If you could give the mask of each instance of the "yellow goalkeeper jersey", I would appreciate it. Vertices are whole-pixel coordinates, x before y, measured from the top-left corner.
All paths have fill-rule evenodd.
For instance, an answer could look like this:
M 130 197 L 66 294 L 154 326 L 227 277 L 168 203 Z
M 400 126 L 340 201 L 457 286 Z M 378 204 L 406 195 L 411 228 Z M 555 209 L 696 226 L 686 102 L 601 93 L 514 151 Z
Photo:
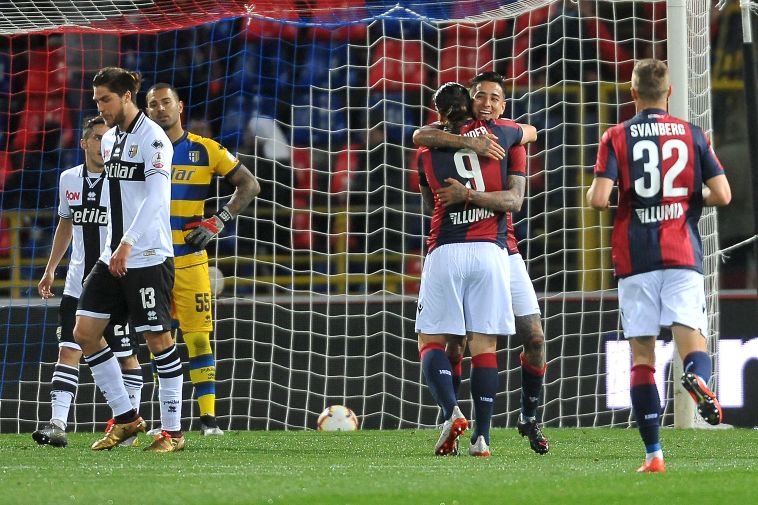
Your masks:
M 207 262 L 208 258 L 205 250 L 200 250 L 185 243 L 185 237 L 189 231 L 184 231 L 184 225 L 204 219 L 204 205 L 214 176 L 231 176 L 240 166 L 239 159 L 214 140 L 196 135 L 187 131 L 183 136 L 173 143 L 174 150 L 172 162 L 171 206 L 170 210 L 173 248 L 175 257 L 175 268 L 183 268 Z

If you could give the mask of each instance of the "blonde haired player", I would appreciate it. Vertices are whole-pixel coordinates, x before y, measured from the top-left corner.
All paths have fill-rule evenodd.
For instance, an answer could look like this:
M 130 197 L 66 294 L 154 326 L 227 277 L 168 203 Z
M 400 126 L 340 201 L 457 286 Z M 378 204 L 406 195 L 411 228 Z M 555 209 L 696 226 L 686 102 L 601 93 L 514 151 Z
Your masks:
M 618 207 L 615 217 L 611 245 L 615 274 L 618 279 L 618 297 L 624 334 L 630 344 L 632 359 L 630 395 L 639 430 L 646 452 L 645 461 L 638 472 L 661 473 L 666 471 L 659 435 L 661 416 L 659 396 L 655 381 L 655 341 L 662 327 L 670 327 L 684 367 L 682 384 L 696 402 L 699 412 L 708 423 L 716 425 L 722 421 L 723 413 L 717 398 L 706 386 L 712 375 L 712 365 L 707 352 L 706 337 L 708 331 L 703 272 L 703 251 L 698 226 L 703 206 L 725 206 L 731 201 L 731 190 L 723 169 L 702 129 L 667 113 L 668 99 L 672 91 L 668 67 L 662 60 L 644 59 L 637 62 L 632 73 L 631 94 L 637 113 L 634 117 L 607 130 L 601 138 L 594 171 L 595 177 L 586 196 L 588 205 L 598 210 L 608 210 L 613 186 L 618 183 Z
M 215 401 L 215 361 L 210 341 L 210 333 L 213 329 L 208 258 L 205 248 L 210 241 L 251 202 L 261 190 L 255 177 L 237 158 L 215 141 L 184 130 L 181 124 L 183 105 L 175 88 L 169 84 L 159 83 L 149 89 L 147 95 L 147 110 L 149 117 L 162 127 L 173 144 L 171 212 L 172 237 L 175 259 L 175 282 L 173 290 L 172 315 L 177 321 L 189 355 L 190 377 L 194 385 L 200 411 L 201 431 L 202 435 L 224 435 L 216 422 Z M 204 202 L 214 175 L 222 176 L 236 188 L 229 202 L 218 212 L 204 220 Z

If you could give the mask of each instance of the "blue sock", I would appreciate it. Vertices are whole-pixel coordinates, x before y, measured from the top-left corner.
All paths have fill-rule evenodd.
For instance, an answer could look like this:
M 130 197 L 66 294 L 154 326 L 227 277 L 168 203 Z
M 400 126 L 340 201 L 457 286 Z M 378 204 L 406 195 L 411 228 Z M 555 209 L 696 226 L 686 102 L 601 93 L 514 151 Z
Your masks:
M 648 454 L 660 450 L 659 428 L 661 419 L 660 412 L 660 400 L 654 377 L 655 369 L 648 365 L 635 365 L 631 371 L 631 400 L 641 438 Z
M 523 419 L 529 419 L 536 418 L 537 410 L 539 403 L 542 390 L 544 376 L 547 368 L 547 363 L 540 369 L 532 365 L 528 362 L 523 351 L 520 355 L 522 382 L 521 401 L 521 414 Z
M 688 354 L 683 360 L 683 366 L 684 372 L 693 372 L 703 380 L 707 384 L 711 378 L 712 370 L 712 364 L 710 358 L 706 352 L 700 351 L 695 351 Z
M 462 365 L 463 357 L 461 356 L 455 361 L 454 358 L 448 357 L 451 365 L 452 377 L 454 394 L 457 399 L 458 397 L 459 390 L 462 378 Z
M 474 444 L 479 436 L 483 436 L 486 443 L 489 444 L 489 434 L 495 398 L 498 387 L 498 372 L 496 355 L 492 353 L 485 353 L 472 357 L 471 364 L 471 394 L 473 401 L 476 422 L 472 438 Z
M 450 363 L 441 344 L 432 343 L 424 346 L 420 351 L 422 370 L 428 386 L 435 400 L 442 410 L 444 419 L 448 419 L 457 403 L 453 387 L 452 374 Z

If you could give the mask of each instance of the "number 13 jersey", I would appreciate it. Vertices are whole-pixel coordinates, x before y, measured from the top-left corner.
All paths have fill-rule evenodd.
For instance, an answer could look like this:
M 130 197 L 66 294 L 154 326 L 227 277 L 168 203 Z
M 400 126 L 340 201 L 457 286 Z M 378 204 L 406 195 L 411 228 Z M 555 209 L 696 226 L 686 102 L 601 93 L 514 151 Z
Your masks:
M 163 129 L 140 111 L 127 129 L 122 131 L 117 125 L 110 129 L 102 137 L 101 149 L 104 161 L 104 168 L 109 186 L 110 203 L 107 242 L 99 260 L 109 265 L 111 255 L 118 247 L 123 237 L 128 237 L 135 241 L 127 262 L 128 268 L 141 268 L 160 264 L 168 257 L 173 257 L 170 217 L 171 188 L 170 175 L 173 147 Z
M 663 110 L 650 108 L 642 111 L 629 120 L 609 128 L 601 138 L 594 172 L 596 177 L 604 177 L 618 182 L 618 204 L 612 236 L 612 255 L 616 276 L 621 277 L 667 268 L 684 268 L 702 272 L 703 251 L 698 225 L 703 206 L 702 183 L 725 172 L 711 147 L 709 139 L 699 127 L 670 115 Z

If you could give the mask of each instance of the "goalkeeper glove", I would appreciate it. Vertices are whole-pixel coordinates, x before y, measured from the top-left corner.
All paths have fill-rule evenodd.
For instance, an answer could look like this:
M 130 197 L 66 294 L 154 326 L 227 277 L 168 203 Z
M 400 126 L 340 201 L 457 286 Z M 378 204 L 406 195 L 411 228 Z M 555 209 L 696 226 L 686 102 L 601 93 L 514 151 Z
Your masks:
M 218 235 L 227 223 L 234 219 L 226 206 L 221 211 L 204 220 L 189 223 L 184 226 L 184 230 L 192 230 L 185 236 L 185 243 L 196 247 L 200 249 L 205 249 L 211 239 Z

